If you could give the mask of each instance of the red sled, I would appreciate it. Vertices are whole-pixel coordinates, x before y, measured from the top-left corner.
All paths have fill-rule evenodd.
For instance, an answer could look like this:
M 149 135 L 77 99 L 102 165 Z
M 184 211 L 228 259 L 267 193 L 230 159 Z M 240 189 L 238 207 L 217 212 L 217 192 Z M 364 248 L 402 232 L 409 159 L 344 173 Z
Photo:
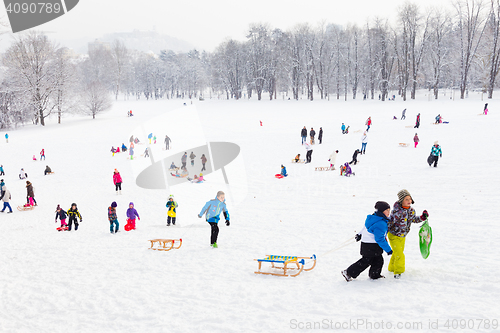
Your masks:
M 277 179 L 281 179 L 285 177 L 284 176 L 280 174 L 276 174 L 275 176 Z
M 57 227 L 56 230 L 59 231 L 67 231 L 69 230 L 67 226 L 63 226 L 61 227 Z
M 130 219 L 127 219 L 127 223 L 124 227 L 125 232 L 126 231 L 135 230 L 135 225 L 132 224 Z

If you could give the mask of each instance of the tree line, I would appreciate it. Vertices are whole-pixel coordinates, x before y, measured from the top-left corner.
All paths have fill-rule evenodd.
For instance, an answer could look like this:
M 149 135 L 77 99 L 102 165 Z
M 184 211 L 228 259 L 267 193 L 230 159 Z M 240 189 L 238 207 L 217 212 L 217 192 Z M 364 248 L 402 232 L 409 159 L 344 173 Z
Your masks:
M 127 49 L 119 39 L 110 44 L 94 45 L 85 56 L 76 59 L 68 56 L 66 48 L 58 46 L 41 33 L 33 32 L 20 36 L 2 56 L 0 100 L 0 129 L 28 122 L 44 125 L 46 116 L 56 113 L 60 123 L 63 112 L 83 112 L 95 116 L 111 107 L 113 98 L 117 100 L 121 96 L 126 99 L 218 98 L 231 99 L 251 98 L 330 99 L 379 99 L 385 102 L 393 93 L 403 99 L 414 99 L 417 89 L 428 89 L 437 100 L 441 89 L 456 89 L 464 99 L 469 90 L 481 90 L 492 98 L 500 65 L 500 0 L 455 0 L 450 11 L 431 9 L 424 12 L 416 3 L 406 2 L 398 8 L 396 21 L 391 25 L 387 19 L 376 18 L 361 26 L 355 25 L 342 26 L 322 23 L 314 27 L 308 24 L 300 24 L 286 31 L 263 24 L 250 24 L 245 41 L 226 40 L 212 52 L 201 52 L 194 50 L 184 53 L 163 50 L 159 55 Z

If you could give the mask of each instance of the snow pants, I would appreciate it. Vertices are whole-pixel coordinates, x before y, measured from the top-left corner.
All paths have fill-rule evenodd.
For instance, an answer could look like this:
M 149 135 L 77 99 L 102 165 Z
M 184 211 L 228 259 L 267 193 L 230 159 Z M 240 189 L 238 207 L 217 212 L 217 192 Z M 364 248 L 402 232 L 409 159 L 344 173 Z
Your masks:
M 119 224 L 118 220 L 112 220 L 114 221 L 110 221 L 110 231 L 111 233 L 118 232 L 119 228 Z M 113 231 L 113 226 L 115 226 L 114 230 Z
M 419 142 L 417 140 L 415 143 L 414 141 L 415 147 L 416 148 Z
M 376 243 L 362 243 L 360 252 L 362 256 L 358 261 L 347 268 L 347 274 L 353 278 L 358 277 L 360 273 L 364 271 L 366 268 L 370 267 L 369 273 L 369 277 L 373 279 L 377 279 L 381 277 L 381 272 L 384 262 L 383 255 L 382 257 L 383 252 L 382 248 Z
M 3 206 L 2 212 L 5 211 L 6 208 L 9 208 L 10 212 L 12 212 L 12 209 L 9 203 L 10 202 L 5 202 L 4 201 Z
M 312 158 L 312 154 L 313 150 L 309 150 L 308 152 L 307 150 L 306 157 L 306 162 L 309 163 L 310 163 Z
M 77 217 L 75 216 L 70 216 L 69 219 L 68 226 L 68 230 L 71 231 L 72 225 L 74 221 L 74 225 L 75 227 L 74 229 L 75 231 L 78 230 L 79 222 L 78 224 Z
M 175 225 L 176 219 L 176 217 L 167 216 L 167 226 L 168 226 L 172 223 L 174 225 Z
M 389 232 L 387 233 L 390 245 L 393 251 L 388 267 L 389 271 L 395 274 L 400 274 L 405 272 L 405 259 L 404 250 L 406 237 L 399 237 L 392 234 Z
M 213 244 L 217 242 L 218 235 L 219 231 L 218 223 L 214 222 L 207 222 L 210 224 L 211 228 L 211 244 Z

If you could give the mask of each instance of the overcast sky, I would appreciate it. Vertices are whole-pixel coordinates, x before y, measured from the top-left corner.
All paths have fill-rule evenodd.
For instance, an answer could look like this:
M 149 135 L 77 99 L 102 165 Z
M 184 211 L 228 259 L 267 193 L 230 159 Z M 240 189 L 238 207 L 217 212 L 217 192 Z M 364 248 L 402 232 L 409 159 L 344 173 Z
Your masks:
M 187 41 L 197 48 L 212 51 L 218 45 L 228 38 L 243 40 L 250 23 L 269 23 L 271 27 L 286 30 L 299 23 L 309 22 L 313 27 L 322 21 L 344 25 L 352 22 L 363 26 L 369 18 L 379 17 L 391 19 L 395 18 L 398 6 L 404 4 L 403 0 L 256 0 L 249 1 L 233 0 L 129 0 L 80 0 L 77 6 L 65 15 L 34 29 L 52 32 L 51 36 L 61 39 L 88 37 L 97 38 L 106 33 L 131 31 L 135 29 L 144 30 L 154 30 Z M 414 0 L 424 10 L 431 6 L 453 11 L 452 0 Z M 5 7 L 1 5 L 3 16 L 6 20 Z

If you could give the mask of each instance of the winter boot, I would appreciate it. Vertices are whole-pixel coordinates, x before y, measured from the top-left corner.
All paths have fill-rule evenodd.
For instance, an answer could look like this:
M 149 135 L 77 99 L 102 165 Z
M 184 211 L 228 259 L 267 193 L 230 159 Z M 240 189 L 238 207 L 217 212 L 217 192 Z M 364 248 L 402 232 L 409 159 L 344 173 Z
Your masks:
M 396 279 L 400 279 L 401 278 L 401 274 L 395 274 L 394 277 Z
M 217 243 L 213 243 L 211 246 L 214 248 L 218 248 L 218 247 Z
M 343 270 L 342 272 L 341 270 L 341 273 L 346 280 L 347 282 L 352 281 L 353 278 L 350 276 L 349 275 L 347 272 L 347 270 Z
M 119 192 L 120 196 L 122 193 L 120 189 Z

